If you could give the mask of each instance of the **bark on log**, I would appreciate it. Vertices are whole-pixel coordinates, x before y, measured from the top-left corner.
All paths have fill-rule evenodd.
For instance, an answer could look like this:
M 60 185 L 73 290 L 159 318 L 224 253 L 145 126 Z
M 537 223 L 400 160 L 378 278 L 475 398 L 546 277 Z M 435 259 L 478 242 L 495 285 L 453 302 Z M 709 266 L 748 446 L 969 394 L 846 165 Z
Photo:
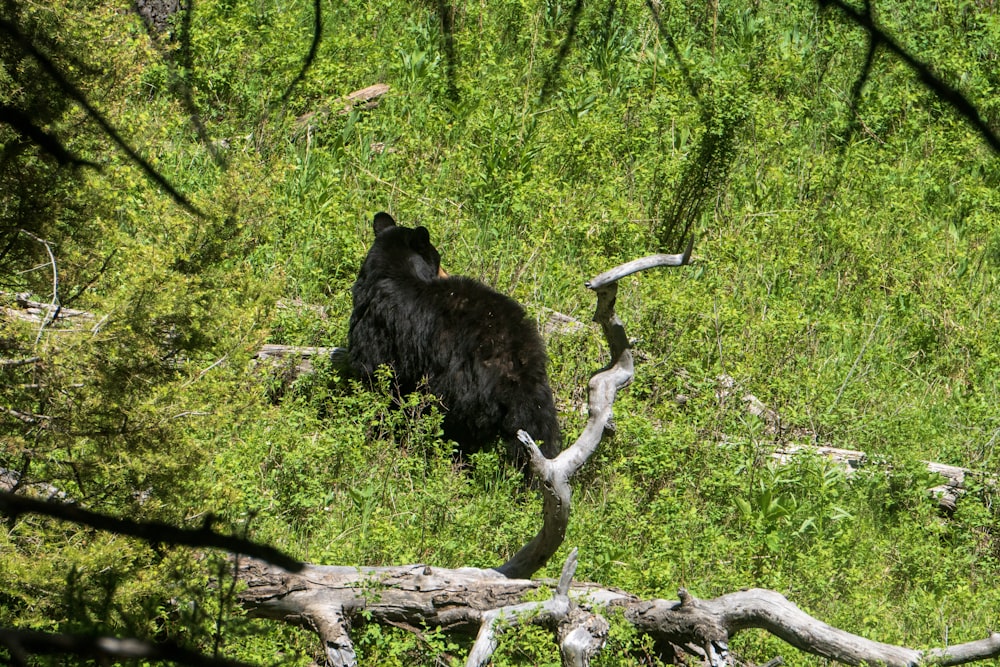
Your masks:
M 308 565 L 301 573 L 292 574 L 261 561 L 240 561 L 237 574 L 248 586 L 239 596 L 253 616 L 284 621 L 316 630 L 323 638 L 329 664 L 344 667 L 358 664 L 347 631 L 364 617 L 370 622 L 439 626 L 449 631 L 479 636 L 466 663 L 467 667 L 485 665 L 496 648 L 495 631 L 501 624 L 533 623 L 553 630 L 561 645 L 564 665 L 587 665 L 608 631 L 603 615 L 620 608 L 625 619 L 660 645 L 695 646 L 713 667 L 731 664 L 728 643 L 737 632 L 753 628 L 765 630 L 805 652 L 849 665 L 876 664 L 892 667 L 915 667 L 919 665 L 954 665 L 1000 657 L 1000 632 L 978 641 L 925 651 L 881 643 L 838 629 L 813 618 L 777 592 L 755 588 L 701 601 L 682 590 L 677 601 L 658 599 L 644 600 L 622 591 L 593 585 L 560 583 L 550 601 L 525 601 L 547 585 L 541 582 L 506 577 L 495 570 L 432 568 L 423 564 L 394 567 L 348 567 Z
M 1 310 L 8 318 L 37 323 L 49 323 L 58 322 L 63 325 L 74 319 L 83 319 L 90 320 L 94 319 L 94 315 L 86 311 L 62 307 L 56 304 L 42 302 L 31 299 L 29 294 L 25 293 L 14 294 L 0 291 L 0 300 L 13 302 L 13 307 L 5 307 Z
M 378 106 L 380 100 L 390 89 L 389 84 L 377 83 L 361 89 L 356 90 L 341 98 L 334 100 L 330 106 L 326 106 L 315 111 L 306 113 L 298 117 L 295 122 L 298 135 L 307 134 L 316 126 L 328 120 L 333 108 L 337 108 L 337 114 L 346 115 L 356 108 L 367 110 L 373 109 Z

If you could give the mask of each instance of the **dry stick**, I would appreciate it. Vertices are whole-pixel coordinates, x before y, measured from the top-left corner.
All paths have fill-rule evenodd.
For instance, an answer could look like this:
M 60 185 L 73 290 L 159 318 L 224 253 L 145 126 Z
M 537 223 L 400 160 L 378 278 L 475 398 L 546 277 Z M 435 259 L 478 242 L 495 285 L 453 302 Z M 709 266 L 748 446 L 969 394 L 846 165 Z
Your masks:
M 36 349 L 39 342 L 43 331 L 46 325 L 58 315 L 59 306 L 58 293 L 58 274 L 56 260 L 54 255 L 48 242 L 34 234 L 23 229 L 19 229 L 20 232 L 44 246 L 49 256 L 52 269 L 52 301 L 49 310 L 46 315 L 42 320 L 34 345 Z
M 33 425 L 45 420 L 51 420 L 52 417 L 44 415 L 28 413 L 4 406 L 0 406 L 0 410 L 26 424 Z
M 590 289 L 595 290 L 637 272 L 661 266 L 681 266 L 689 263 L 695 237 L 691 236 L 683 254 L 656 254 L 631 261 L 609 270 L 586 282 L 585 285 Z
M 546 459 L 527 433 L 520 431 L 517 436 L 529 452 L 533 476 L 541 482 L 543 505 L 543 525 L 534 538 L 497 570 L 510 578 L 528 578 L 544 566 L 562 544 L 568 526 L 571 502 L 570 479 L 587 461 L 600 443 L 612 415 L 612 407 L 618 390 L 631 383 L 634 371 L 631 349 L 623 324 L 614 311 L 618 280 L 643 270 L 661 266 L 680 266 L 688 263 L 693 245 L 693 236 L 683 254 L 671 255 L 659 254 L 631 261 L 603 273 L 587 282 L 586 286 L 597 293 L 597 303 L 594 321 L 600 324 L 610 349 L 611 362 L 591 378 L 589 384 L 589 415 L 585 428 L 575 443 L 553 459 Z
M 378 183 L 388 186 L 394 191 L 406 197 L 420 202 L 432 210 L 447 216 L 449 212 L 444 209 L 435 206 L 429 198 L 414 194 L 399 187 L 396 183 L 387 181 L 377 175 L 360 164 L 360 162 L 355 161 L 354 166 L 360 171 Z M 447 200 L 459 209 L 462 205 Z
M 9 368 L 36 363 L 41 360 L 41 357 L 35 356 L 31 357 L 18 359 L 0 359 L 0 368 Z
M 833 410 L 838 403 L 846 387 L 854 373 L 858 364 L 865 353 L 884 317 L 884 313 L 881 312 L 867 339 L 863 345 L 860 351 L 837 393 L 835 399 L 827 411 L 827 415 Z

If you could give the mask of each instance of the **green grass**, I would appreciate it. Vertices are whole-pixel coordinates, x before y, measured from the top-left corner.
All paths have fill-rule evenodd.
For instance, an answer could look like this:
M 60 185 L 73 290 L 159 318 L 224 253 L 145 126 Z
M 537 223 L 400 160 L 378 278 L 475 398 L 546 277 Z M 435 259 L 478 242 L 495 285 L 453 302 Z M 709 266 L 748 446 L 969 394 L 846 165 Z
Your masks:
M 111 7 L 21 8 L 39 27 L 65 26 L 64 44 L 87 68 L 56 58 L 129 141 L 207 215 L 197 219 L 170 200 L 70 106 L 52 124 L 71 146 L 103 169 L 70 172 L 28 149 L 2 169 L 5 184 L 31 175 L 43 190 L 8 190 L 6 209 L 45 213 L 13 221 L 55 244 L 62 296 L 74 293 L 102 324 L 68 330 L 3 320 L 0 357 L 43 356 L 42 368 L 1 369 L 3 405 L 50 416 L 59 428 L 37 429 L 11 421 L 0 452 L 0 468 L 22 468 L 95 509 L 198 526 L 206 514 L 311 561 L 341 564 L 427 562 L 441 566 L 498 565 L 535 532 L 538 502 L 492 452 L 459 469 L 422 399 L 395 411 L 382 394 L 344 383 L 327 367 L 292 384 L 248 361 L 260 344 L 339 345 L 346 341 L 351 285 L 368 244 L 374 211 L 428 226 L 449 273 L 471 275 L 515 296 L 541 323 L 552 309 L 586 323 L 581 331 L 547 334 L 552 381 L 568 436 L 580 430 L 587 377 L 605 362 L 585 280 L 624 260 L 682 249 L 677 231 L 689 226 L 697 235 L 692 266 L 647 272 L 621 281 L 617 309 L 636 345 L 636 378 L 616 404 L 617 435 L 602 446 L 578 481 L 566 549 L 580 547 L 579 576 L 646 596 L 673 597 L 680 586 L 706 597 L 753 585 L 773 588 L 828 623 L 880 640 L 922 647 L 982 638 L 1000 609 L 1000 544 L 995 487 L 974 480 L 951 516 L 937 510 L 921 460 L 935 460 L 990 474 L 998 468 L 1000 167 L 979 136 L 898 61 L 880 50 L 852 111 L 851 96 L 865 58 L 865 36 L 832 12 L 802 3 L 662 4 L 662 33 L 641 1 L 585 5 L 566 59 L 554 70 L 569 23 L 570 2 L 504 2 L 455 7 L 455 78 L 450 79 L 438 18 L 428 5 L 395 2 L 324 5 L 324 35 L 316 60 L 285 106 L 276 104 L 298 71 L 311 39 L 311 2 L 201 1 L 194 11 L 189 69 L 177 69 L 179 41 L 152 46 L 135 18 Z M 213 566 L 179 553 L 129 544 L 123 564 L 109 563 L 115 540 L 25 519 L 5 527 L 0 624 L 168 637 L 210 651 L 218 628 L 213 609 L 225 608 L 224 653 L 251 661 L 308 660 L 319 648 L 311 635 L 243 619 L 220 594 L 182 580 L 215 575 Z M 969 97 L 996 128 L 999 28 L 995 10 L 950 3 L 931 8 L 892 2 L 874 6 L 881 25 Z M 435 653 L 464 654 L 437 635 L 428 643 L 368 628 L 358 637 L 364 664 L 434 664 Z M 789 440 L 864 450 L 874 463 L 852 477 L 811 456 L 777 467 L 769 453 Z M 2 288 L 52 296 L 44 248 L 19 237 L 25 252 L 0 256 L 10 278 Z M 514 633 L 497 664 L 542 664 L 558 660 L 543 636 Z M 746 633 L 733 647 L 757 664 L 781 654 L 789 664 L 820 664 L 765 635 Z M 391 86 L 376 108 L 340 115 L 339 97 L 380 81 Z M 618 625 L 602 665 L 626 664 L 649 647 Z M 223 168 L 200 141 L 176 83 L 183 77 L 209 138 L 225 141 Z M 0 102 L 52 95 L 7 74 L 0 82 Z M 779 433 L 743 409 L 743 394 L 753 394 L 782 417 Z M 739 384 L 728 401 L 717 398 L 723 373 Z M 685 60 L 683 69 L 666 41 L 669 34 Z

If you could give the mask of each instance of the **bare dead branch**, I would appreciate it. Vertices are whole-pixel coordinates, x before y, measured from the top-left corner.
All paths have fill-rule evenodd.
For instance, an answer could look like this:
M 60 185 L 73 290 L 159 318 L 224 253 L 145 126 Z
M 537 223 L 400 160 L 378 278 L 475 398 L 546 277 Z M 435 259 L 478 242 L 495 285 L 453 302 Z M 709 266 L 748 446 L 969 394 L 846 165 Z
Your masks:
M 746 412 L 762 419 L 765 424 L 765 432 L 782 440 L 771 454 L 772 458 L 783 464 L 789 462 L 794 456 L 809 452 L 825 457 L 844 467 L 848 475 L 872 463 L 867 454 L 861 451 L 816 444 L 814 432 L 787 424 L 780 414 L 766 405 L 752 393 L 743 393 L 740 399 Z M 940 508 L 948 512 L 955 512 L 959 498 L 966 492 L 966 477 L 973 477 L 995 487 L 1000 481 L 996 476 L 974 471 L 967 468 L 930 461 L 922 461 L 929 472 L 939 475 L 946 479 L 943 483 L 928 489 L 928 494 L 936 499 Z M 720 375 L 718 379 L 719 387 L 716 391 L 716 397 L 722 404 L 735 394 L 744 390 L 736 380 L 728 375 Z M 795 437 L 808 440 L 811 442 L 795 442 Z
M 272 344 L 266 344 L 261 346 L 260 350 L 253 357 L 258 360 L 273 359 L 282 359 L 290 357 L 298 357 L 309 359 L 319 356 L 328 355 L 342 348 L 326 347 L 304 346 L 295 346 Z
M 35 356 L 19 359 L 0 359 L 0 368 L 11 368 L 36 363 L 40 361 L 42 357 Z
M 378 83 L 352 92 L 342 98 L 335 101 L 335 104 L 340 103 L 345 106 L 337 113 L 344 114 L 349 113 L 355 106 L 360 104 L 364 109 L 370 109 L 377 105 L 380 98 L 390 90 L 390 85 L 383 83 Z
M 26 321 L 41 322 L 47 319 L 49 323 L 58 320 L 72 318 L 93 319 L 94 315 L 90 312 L 67 308 L 60 304 L 55 310 L 50 303 L 45 303 L 31 299 L 29 293 L 20 293 L 14 294 L 7 292 L 0 292 L 0 297 L 13 297 L 17 310 L 9 308 L 3 310 L 9 315 Z
M 691 236 L 685 250 L 682 254 L 660 254 L 652 255 L 628 262 L 601 274 L 587 282 L 586 286 L 590 289 L 595 290 L 637 272 L 660 266 L 681 266 L 689 263 L 695 237 Z
M 969 663 L 984 660 L 994 659 L 1000 656 L 1000 633 L 994 632 L 987 638 L 948 647 L 932 649 L 926 652 L 924 663 L 944 667 Z
M 52 299 L 45 316 L 41 321 L 35 341 L 36 348 L 47 324 L 58 316 L 59 309 L 58 284 L 58 270 L 55 256 L 48 241 L 24 229 L 19 229 L 21 233 L 44 246 L 49 257 L 52 271 Z
M 41 423 L 46 422 L 52 419 L 50 416 L 23 412 L 6 406 L 0 406 L 0 411 L 15 418 L 25 424 L 32 425 L 37 425 Z
M 682 255 L 654 255 L 627 263 L 603 273 L 585 284 L 598 295 L 594 319 L 601 327 L 610 350 L 611 362 L 591 378 L 588 384 L 588 421 L 576 442 L 553 459 L 546 459 L 531 440 L 530 434 L 519 432 L 519 438 L 528 450 L 534 479 L 539 480 L 543 503 L 542 526 L 534 538 L 497 570 L 512 578 L 530 577 L 542 567 L 563 543 L 568 525 L 572 494 L 570 480 L 595 452 L 612 418 L 612 407 L 618 390 L 628 385 L 633 378 L 634 368 L 630 345 L 623 324 L 614 312 L 618 280 L 639 271 L 659 266 L 681 266 L 689 260 L 694 237 Z
M 290 379 L 313 372 L 314 368 L 313 360 L 322 357 L 328 357 L 336 370 L 347 370 L 349 366 L 347 349 L 338 347 L 324 347 L 294 346 L 271 344 L 264 344 L 253 357 L 255 361 L 278 365 L 289 372 Z

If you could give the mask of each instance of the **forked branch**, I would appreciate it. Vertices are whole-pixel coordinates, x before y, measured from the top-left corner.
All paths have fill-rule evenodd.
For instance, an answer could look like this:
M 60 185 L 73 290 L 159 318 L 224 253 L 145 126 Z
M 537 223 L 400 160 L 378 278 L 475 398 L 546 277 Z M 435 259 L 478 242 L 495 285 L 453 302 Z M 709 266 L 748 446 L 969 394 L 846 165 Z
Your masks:
M 585 284 L 598 295 L 594 319 L 601 326 L 610 351 L 611 360 L 606 367 L 591 377 L 588 386 L 588 421 L 577 441 L 554 459 L 545 459 L 526 433 L 522 432 L 518 436 L 528 450 L 534 479 L 539 480 L 543 501 L 543 525 L 534 538 L 497 570 L 505 575 L 514 578 L 530 577 L 542 567 L 560 547 L 565 537 L 570 515 L 571 497 L 570 480 L 594 453 L 601 442 L 612 416 L 612 407 L 618 391 L 632 381 L 634 368 L 630 345 L 623 324 L 615 312 L 618 280 L 639 271 L 659 266 L 681 266 L 689 261 L 693 240 L 693 236 L 684 253 L 675 255 L 654 255 L 627 263 L 603 273 Z

